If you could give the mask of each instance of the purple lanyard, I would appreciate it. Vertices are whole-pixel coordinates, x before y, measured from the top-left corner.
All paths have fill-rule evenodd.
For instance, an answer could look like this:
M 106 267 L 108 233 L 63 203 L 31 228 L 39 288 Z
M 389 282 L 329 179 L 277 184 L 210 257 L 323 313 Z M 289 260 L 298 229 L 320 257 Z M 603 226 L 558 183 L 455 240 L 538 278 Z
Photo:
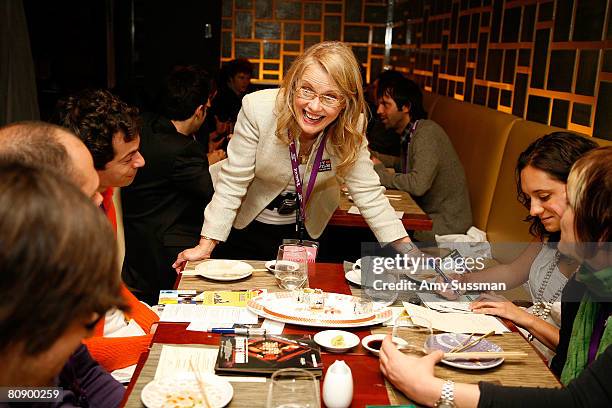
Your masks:
M 409 146 L 412 138 L 416 130 L 419 120 L 418 120 L 414 122 L 414 123 L 410 128 L 408 132 L 407 139 L 406 149 L 405 151 L 404 162 L 402 166 L 402 172 L 407 174 L 409 165 L 408 154 Z
M 325 134 L 318 148 L 312 170 L 310 176 L 307 189 L 305 196 L 303 194 L 302 182 L 300 178 L 295 142 L 292 139 L 289 145 L 291 164 L 294 181 L 299 204 L 299 208 L 297 220 L 298 220 L 298 232 L 302 232 L 305 221 L 305 211 L 306 203 L 314 187 L 315 181 L 317 177 L 325 145 L 327 134 Z

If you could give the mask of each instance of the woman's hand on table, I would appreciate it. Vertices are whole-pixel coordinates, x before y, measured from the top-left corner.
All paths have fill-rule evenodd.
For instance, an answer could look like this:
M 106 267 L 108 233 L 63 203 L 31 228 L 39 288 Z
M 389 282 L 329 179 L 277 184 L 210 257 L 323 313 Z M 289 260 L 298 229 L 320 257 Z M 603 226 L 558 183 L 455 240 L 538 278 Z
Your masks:
M 470 304 L 470 308 L 474 313 L 487 314 L 504 318 L 512 321 L 519 326 L 524 327 L 528 325 L 530 320 L 533 316 L 523 309 L 517 306 L 503 297 L 492 293 L 482 293 L 480 297 Z
M 380 353 L 380 369 L 387 379 L 396 387 L 410 398 L 419 403 L 431 406 L 439 399 L 442 386 L 444 381 L 434 376 L 434 367 L 443 357 L 443 352 L 439 350 L 420 358 L 407 355 L 399 351 L 391 340 L 391 336 L 387 335 L 383 341 Z
M 172 266 L 176 271 L 178 273 L 180 273 L 184 267 L 185 263 L 188 261 L 197 261 L 210 258 L 210 256 L 217 243 L 217 241 L 208 238 L 202 237 L 198 245 L 192 248 L 187 249 L 178 254 L 176 261 L 174 262 Z

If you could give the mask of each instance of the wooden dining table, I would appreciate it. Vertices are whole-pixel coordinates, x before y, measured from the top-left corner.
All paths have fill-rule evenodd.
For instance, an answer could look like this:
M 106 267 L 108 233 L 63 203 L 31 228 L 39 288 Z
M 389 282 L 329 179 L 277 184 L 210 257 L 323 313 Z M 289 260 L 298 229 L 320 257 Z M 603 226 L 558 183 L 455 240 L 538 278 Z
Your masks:
M 557 387 L 562 386 L 534 348 L 513 326 L 514 332 L 489 337 L 506 352 L 526 352 L 527 358 L 506 361 L 497 367 L 484 370 L 464 370 L 450 367 L 440 364 L 435 367 L 435 376 L 459 382 L 474 383 L 485 381 L 508 386 Z M 378 357 L 371 354 L 360 344 L 347 353 L 340 355 L 322 351 L 323 378 L 328 367 L 336 360 L 343 360 L 351 368 L 354 382 L 353 407 L 364 407 L 368 405 L 405 405 L 412 402 L 384 378 L 379 367 Z M 188 323 L 158 323 L 149 352 L 143 354 L 124 398 L 123 407 L 143 407 L 140 397 L 143 387 L 154 378 L 162 346 L 166 344 L 186 344 L 197 347 L 218 348 L 220 335 L 212 333 L 186 330 Z M 179 275 L 176 288 L 199 291 L 212 290 L 237 290 L 266 288 L 269 292 L 280 291 L 272 274 L 265 270 L 264 263 L 259 261 L 247 261 L 255 270 L 252 275 L 239 281 L 227 282 L 212 281 L 200 276 Z M 308 285 L 312 288 L 319 288 L 325 291 L 359 296 L 361 289 L 345 280 L 345 272 L 341 264 L 309 264 Z M 239 407 L 252 408 L 265 406 L 269 379 L 264 382 L 233 382 L 234 396 L 228 407 Z M 346 329 L 361 338 L 374 333 L 391 333 L 392 327 L 378 326 Z M 325 329 L 286 324 L 282 334 L 313 334 Z M 186 270 L 194 269 L 197 263 L 187 263 Z
M 395 190 L 386 190 L 384 194 L 393 208 L 397 211 L 403 212 L 401 219 L 404 226 L 407 230 L 431 230 L 433 225 L 432 221 L 427 214 L 423 211 L 409 194 L 403 191 Z M 348 193 L 342 192 L 339 206 L 330 219 L 329 225 L 344 227 L 352 227 L 367 228 L 368 226 L 364 218 L 359 214 L 352 214 L 347 211 L 354 205 Z

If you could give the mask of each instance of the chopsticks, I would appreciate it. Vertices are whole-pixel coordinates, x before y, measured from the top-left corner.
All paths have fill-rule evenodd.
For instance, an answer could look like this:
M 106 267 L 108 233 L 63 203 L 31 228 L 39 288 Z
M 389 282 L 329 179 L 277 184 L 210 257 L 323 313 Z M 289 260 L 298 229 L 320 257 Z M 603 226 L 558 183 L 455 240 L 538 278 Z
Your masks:
M 523 358 L 528 356 L 528 354 L 524 352 L 451 352 L 447 353 L 444 353 L 444 360 L 455 360 L 459 359 L 464 360 L 484 360 L 502 358 Z
M 472 339 L 473 334 L 466 340 L 470 342 L 465 343 L 467 344 L 461 344 L 450 350 L 450 353 L 458 353 L 471 347 L 475 345 L 484 339 L 495 333 L 495 331 L 491 331 L 471 341 L 468 340 Z
M 189 360 L 190 369 L 191 369 L 195 376 L 200 390 L 203 397 L 204 403 L 205 408 L 209 408 L 212 407 L 208 398 L 208 396 L 205 388 L 206 384 L 204 380 L 202 378 L 198 370 L 195 369 L 191 360 Z

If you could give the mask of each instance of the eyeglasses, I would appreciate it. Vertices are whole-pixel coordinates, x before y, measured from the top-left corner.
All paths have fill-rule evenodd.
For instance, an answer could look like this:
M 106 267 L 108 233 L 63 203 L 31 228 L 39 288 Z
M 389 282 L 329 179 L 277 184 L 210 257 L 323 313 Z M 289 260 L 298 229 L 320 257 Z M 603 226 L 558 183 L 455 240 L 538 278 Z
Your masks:
M 305 87 L 299 87 L 296 91 L 297 97 L 307 100 L 314 100 L 317 96 L 321 104 L 331 108 L 336 108 L 342 105 L 343 99 L 337 96 L 326 94 L 322 95 L 317 93 L 310 89 Z

